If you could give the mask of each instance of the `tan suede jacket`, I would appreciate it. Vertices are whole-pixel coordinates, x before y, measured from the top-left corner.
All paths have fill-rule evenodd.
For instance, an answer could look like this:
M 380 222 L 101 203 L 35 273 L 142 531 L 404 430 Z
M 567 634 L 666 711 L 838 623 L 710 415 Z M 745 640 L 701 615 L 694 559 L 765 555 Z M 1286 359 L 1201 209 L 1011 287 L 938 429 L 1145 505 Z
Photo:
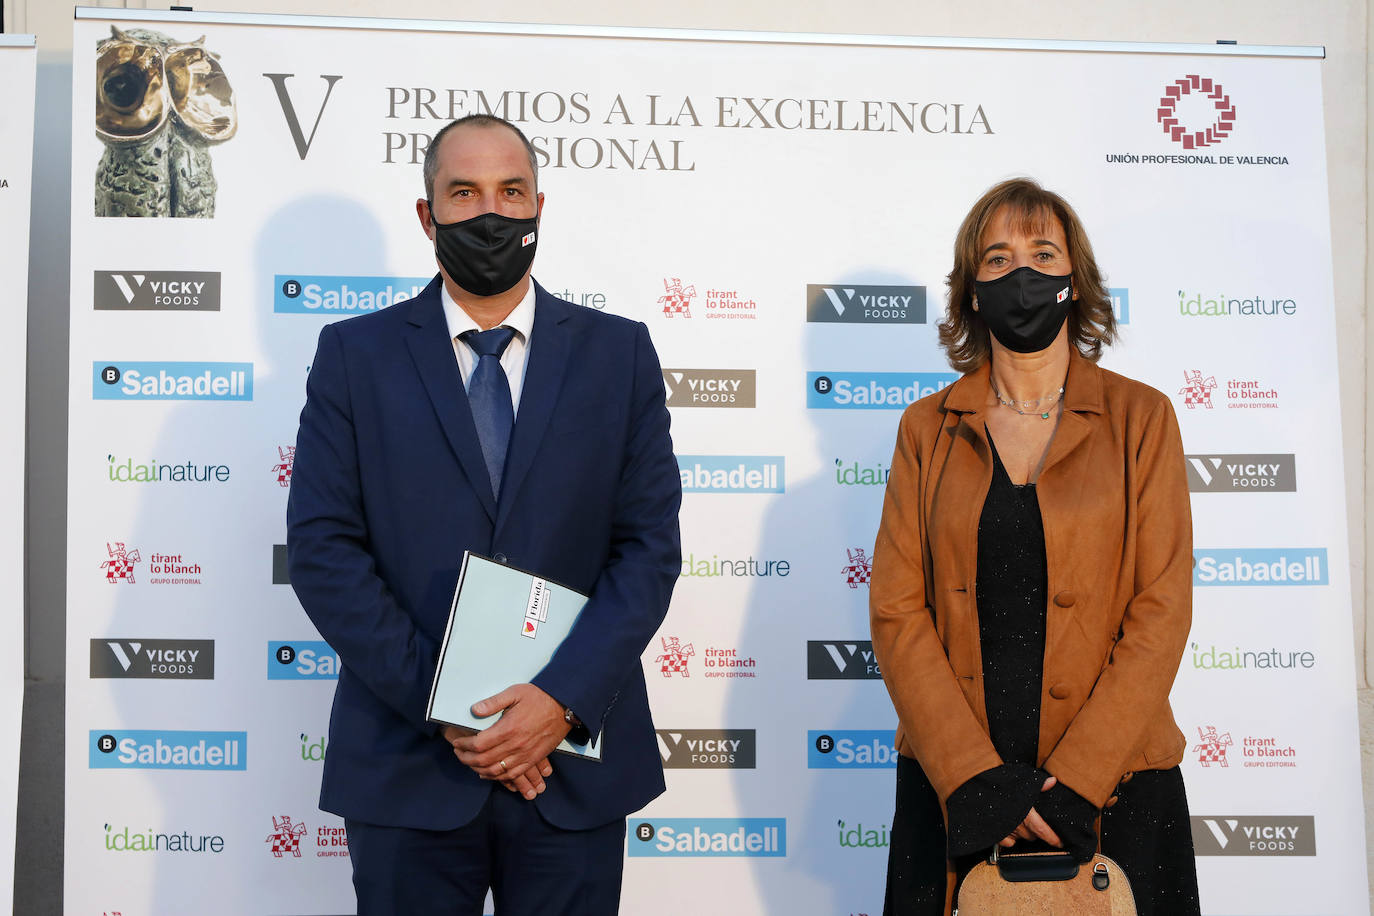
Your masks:
M 1036 484 L 1046 543 L 1048 590 L 1038 763 L 1070 788 L 1100 808 L 1126 772 L 1173 767 L 1181 761 L 1186 744 L 1167 700 L 1190 630 L 1192 590 L 1191 513 L 1180 433 L 1171 405 L 1162 393 L 1090 363 L 1075 353 L 1066 376 L 1063 414 Z M 994 469 L 985 426 L 989 364 L 908 407 L 901 419 L 872 565 L 870 615 L 875 654 L 899 718 L 897 749 L 919 762 L 943 803 L 965 780 L 1002 763 L 988 736 L 975 591 L 978 523 Z

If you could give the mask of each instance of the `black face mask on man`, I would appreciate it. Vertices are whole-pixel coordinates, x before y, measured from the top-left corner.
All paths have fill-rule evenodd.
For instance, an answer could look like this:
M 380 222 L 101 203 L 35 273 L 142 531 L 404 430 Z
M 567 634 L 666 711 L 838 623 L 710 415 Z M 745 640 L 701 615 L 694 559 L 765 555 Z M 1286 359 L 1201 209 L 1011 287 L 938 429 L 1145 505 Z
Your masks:
M 530 268 L 536 252 L 538 218 L 515 219 L 491 211 L 470 219 L 446 224 L 434 220 L 436 257 L 448 276 L 462 289 L 477 296 L 490 296 L 505 292 L 515 286 Z M 433 219 L 432 203 L 429 210 Z
M 1072 275 L 1054 276 L 1023 266 L 993 281 L 975 281 L 976 300 L 979 313 L 996 339 L 1007 349 L 1020 353 L 1032 353 L 1046 349 L 1055 339 L 1066 319 L 1073 299 Z

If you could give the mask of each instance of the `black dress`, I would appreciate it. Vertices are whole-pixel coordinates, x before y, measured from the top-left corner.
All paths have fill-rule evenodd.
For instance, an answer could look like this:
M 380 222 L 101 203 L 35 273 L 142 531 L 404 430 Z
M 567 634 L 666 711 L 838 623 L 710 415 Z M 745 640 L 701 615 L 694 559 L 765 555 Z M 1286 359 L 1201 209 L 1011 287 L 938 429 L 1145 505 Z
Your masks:
M 1047 773 L 1036 766 L 1048 586 L 1043 528 L 1034 484 L 1014 485 L 993 446 L 994 476 L 979 521 L 976 593 L 990 738 L 1004 764 L 978 775 L 957 789 L 947 802 L 950 825 L 948 836 L 937 796 L 917 762 L 899 756 L 895 815 L 891 833 L 885 916 L 938 916 L 944 912 L 947 856 L 953 859 L 960 879 L 1035 806 L 1069 849 L 1086 860 L 1098 846 L 1093 823 L 1099 811 L 1064 785 L 1040 792 Z M 1131 882 L 1140 916 L 1189 916 L 1200 912 L 1187 803 L 1179 767 L 1168 770 L 1139 772 L 1116 790 L 1117 802 L 1102 812 L 1102 851 L 1120 864 Z

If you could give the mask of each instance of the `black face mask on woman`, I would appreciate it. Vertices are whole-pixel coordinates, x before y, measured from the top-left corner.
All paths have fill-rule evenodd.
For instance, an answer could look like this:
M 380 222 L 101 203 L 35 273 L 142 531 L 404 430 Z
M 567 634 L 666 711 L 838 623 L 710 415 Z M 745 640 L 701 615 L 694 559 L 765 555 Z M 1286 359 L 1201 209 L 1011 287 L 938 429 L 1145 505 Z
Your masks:
M 491 296 L 507 291 L 517 284 L 532 264 L 537 246 L 537 218 L 515 219 L 491 211 L 470 219 L 444 224 L 434 220 L 436 254 L 440 264 L 451 279 L 464 290 L 478 296 Z
M 1032 353 L 1046 349 L 1054 340 L 1065 321 L 1073 298 L 1072 275 L 1054 276 L 1023 266 L 993 281 L 975 281 L 978 310 L 991 332 L 1004 347 L 1017 353 Z

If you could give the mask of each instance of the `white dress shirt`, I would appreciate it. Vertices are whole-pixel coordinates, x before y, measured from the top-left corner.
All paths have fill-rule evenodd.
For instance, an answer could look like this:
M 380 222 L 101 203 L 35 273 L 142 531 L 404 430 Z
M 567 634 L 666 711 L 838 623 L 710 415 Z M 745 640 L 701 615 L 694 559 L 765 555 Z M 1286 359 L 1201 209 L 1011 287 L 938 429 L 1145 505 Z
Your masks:
M 508 380 L 512 398 L 513 416 L 517 416 L 526 366 L 526 356 L 530 344 L 535 308 L 535 285 L 531 282 L 525 295 L 516 307 L 499 326 L 511 327 L 516 332 L 499 360 Z M 463 383 L 466 389 L 477 362 L 477 356 L 470 346 L 457 338 L 468 330 L 483 330 L 451 296 L 446 287 L 441 284 L 441 294 L 444 313 Z

